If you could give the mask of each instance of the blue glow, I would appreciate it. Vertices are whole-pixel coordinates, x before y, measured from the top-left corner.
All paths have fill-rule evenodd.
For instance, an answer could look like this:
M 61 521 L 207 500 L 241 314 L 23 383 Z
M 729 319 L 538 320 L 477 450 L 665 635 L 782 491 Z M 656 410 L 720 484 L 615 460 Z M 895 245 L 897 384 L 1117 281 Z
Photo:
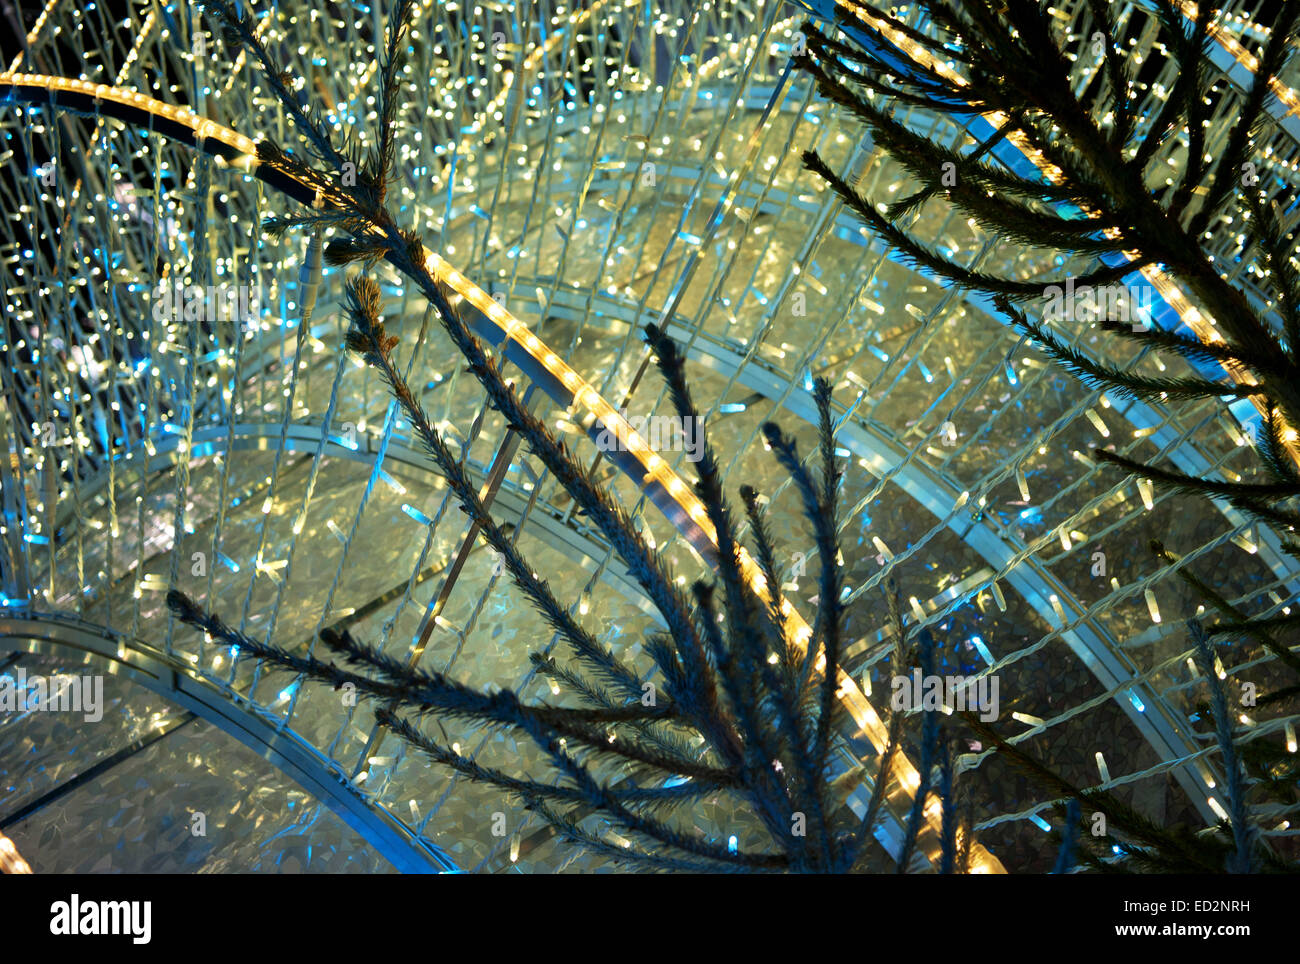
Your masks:
M 404 502 L 402 509 L 407 515 L 420 524 L 426 526 L 432 526 L 433 522 L 430 518 L 418 509 Z
M 975 635 L 970 639 L 971 644 L 977 651 L 988 666 L 994 665 L 995 660 L 991 652 L 986 645 L 981 636 Z

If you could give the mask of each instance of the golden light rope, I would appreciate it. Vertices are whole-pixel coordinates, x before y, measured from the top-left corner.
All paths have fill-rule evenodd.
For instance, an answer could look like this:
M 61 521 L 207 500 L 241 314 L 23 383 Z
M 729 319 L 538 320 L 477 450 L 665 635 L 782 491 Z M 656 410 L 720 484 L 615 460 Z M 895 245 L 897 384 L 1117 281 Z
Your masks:
M 436 253 L 425 247 L 425 262 L 430 274 L 479 311 L 571 394 L 575 403 L 618 439 L 618 448 L 640 464 L 640 485 L 658 484 L 689 521 L 671 520 L 691 543 L 693 528 L 715 549 L 718 541 L 703 504 L 687 485 L 600 393 L 515 316 Z M 207 142 L 218 142 L 237 154 L 232 159 L 217 153 L 217 163 L 254 175 L 257 171 L 256 143 L 250 138 L 182 107 L 167 104 L 141 93 L 82 80 L 35 74 L 0 73 L 0 88 L 34 88 L 52 95 L 62 92 L 92 97 L 98 110 L 102 103 L 116 104 L 186 126 L 209 153 Z M 872 745 L 884 749 L 889 730 L 855 681 L 840 668 L 837 697 Z M 787 599 L 783 599 L 782 608 L 796 652 L 805 653 L 813 631 Z M 901 749 L 895 756 L 891 772 L 909 799 L 920 785 L 920 772 Z M 923 811 L 932 834 L 920 836 L 920 845 L 930 856 L 937 856 L 939 832 L 942 824 L 940 803 L 936 796 Z M 769 599 L 765 578 L 747 550 L 739 546 L 740 566 L 744 578 L 761 599 Z M 975 841 L 969 854 L 973 873 L 1005 873 L 1000 861 Z M 825 670 L 824 653 L 815 664 L 818 671 Z
M 1190 301 L 1176 281 L 1155 265 L 1148 265 L 1139 272 L 1178 314 L 1181 320 L 1205 343 L 1222 342 L 1223 338 L 1215 328 L 1215 322 Z M 852 14 L 860 21 L 878 32 L 917 61 L 957 86 L 965 86 L 967 81 L 954 69 L 890 24 L 861 9 L 841 4 L 837 1 L 839 9 Z M 1031 145 L 1021 131 L 1012 131 L 1007 138 L 1054 184 L 1060 183 L 1062 172 Z M 1258 62 L 1219 28 L 1211 27 L 1209 33 L 1223 44 L 1242 66 L 1253 72 Z M 1300 465 L 1300 433 L 1279 416 L 1278 424 L 1283 443 L 1294 460 Z M 1290 113 L 1300 113 L 1300 99 L 1273 77 L 1270 85 L 1278 99 L 1290 108 Z M 1258 380 L 1238 362 L 1226 362 L 1222 365 L 1236 384 L 1256 384 Z M 996 130 L 1001 129 L 1010 118 L 995 110 L 980 116 Z M 1183 2 L 1180 6 L 1185 15 L 1195 16 L 1196 4 Z M 1250 402 L 1267 417 L 1266 404 L 1254 396 Z M 1137 251 L 1124 251 L 1129 260 L 1136 260 L 1141 254 Z M 1109 237 L 1116 237 L 1120 231 L 1112 228 L 1102 232 Z

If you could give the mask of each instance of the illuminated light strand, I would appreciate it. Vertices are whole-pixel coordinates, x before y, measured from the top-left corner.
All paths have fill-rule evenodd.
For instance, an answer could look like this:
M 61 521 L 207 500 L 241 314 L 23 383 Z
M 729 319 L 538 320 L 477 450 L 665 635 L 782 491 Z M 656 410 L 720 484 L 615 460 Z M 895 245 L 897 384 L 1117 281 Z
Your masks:
M 1142 275 L 1203 341 L 1210 342 L 1221 338 L 1213 327 L 1191 303 L 1176 282 L 1152 264 L 1139 270 Z M 858 8 L 851 8 L 837 2 L 839 11 L 849 11 L 862 22 L 875 29 L 918 61 L 959 86 L 964 86 L 966 81 L 953 69 L 889 24 Z M 1045 161 L 1041 153 L 1034 151 L 1022 135 L 1014 134 L 1007 138 L 1053 182 L 1058 182 L 1061 173 Z M 1284 422 L 1281 427 L 1284 444 L 1293 459 L 1300 463 L 1300 445 L 1296 444 L 1298 433 Z M 1238 364 L 1223 366 L 1231 379 L 1240 384 L 1255 384 L 1255 379 Z M 1296 99 L 1290 91 L 1279 91 L 1281 84 L 1273 77 L 1270 84 L 1281 101 L 1297 112 Z M 1001 129 L 1008 119 L 996 111 L 981 116 L 996 129 Z M 1259 399 L 1251 399 L 1256 408 L 1263 412 L 1265 406 Z M 1136 260 L 1138 252 L 1123 252 L 1131 260 Z M 1060 617 L 1059 603 L 1053 596 L 1053 603 Z M 1159 618 L 1153 606 L 1153 619 L 1158 622 Z M 1237 60 L 1250 68 L 1240 55 Z M 1112 230 L 1105 233 L 1113 237 L 1117 232 Z M 1183 4 L 1184 9 L 1191 5 Z
M 137 91 L 74 79 L 38 74 L 3 72 L 0 76 L 0 88 L 9 87 L 15 90 L 29 87 L 53 93 L 63 92 L 91 96 L 98 102 L 106 101 L 178 122 L 189 128 L 196 137 L 215 140 L 256 161 L 256 142 L 244 135 L 193 113 L 187 109 L 164 103 Z
M 1190 300 L 1176 281 L 1155 265 L 1148 265 L 1137 270 L 1159 293 L 1185 324 L 1206 344 L 1222 339 L 1212 323 Z M 878 32 L 917 61 L 959 87 L 968 83 L 957 71 L 888 23 L 857 7 L 846 6 L 837 0 L 837 9 L 851 15 Z M 1030 145 L 1021 132 L 1008 133 L 1007 139 L 1054 184 L 1060 183 L 1061 172 Z M 1211 32 L 1242 66 L 1254 73 L 1253 58 L 1229 37 L 1214 27 Z M 1278 422 L 1283 438 L 1283 444 L 1294 461 L 1300 466 L 1300 434 L 1279 415 Z M 1257 381 L 1242 364 L 1226 360 L 1221 365 L 1235 384 L 1256 385 Z M 1270 79 L 1273 92 L 1293 113 L 1300 114 L 1300 99 L 1275 78 Z M 999 111 L 979 115 L 996 130 L 1001 129 L 1010 119 Z M 1267 418 L 1266 404 L 1258 397 L 1251 397 L 1250 403 Z M 1184 15 L 1195 15 L 1196 4 L 1179 2 Z M 1124 251 L 1123 255 L 1133 262 L 1141 255 L 1139 251 Z M 1101 232 L 1107 237 L 1116 238 L 1120 232 L 1116 227 Z
M 61 0 L 48 0 L 31 29 L 26 36 L 25 47 L 29 49 L 38 41 L 41 32 L 50 14 L 59 4 Z M 8 68 L 8 72 L 12 73 L 23 62 L 25 51 L 19 51 Z
M 993 583 L 994 586 L 995 584 L 995 592 L 996 590 L 996 583 Z M 458 297 L 459 299 L 459 296 Z
M 1235 59 L 1240 65 L 1254 75 L 1258 68 L 1258 58 L 1251 54 L 1229 33 L 1215 23 L 1209 23 L 1207 27 L 1207 34 Z M 1289 108 L 1285 116 L 1300 115 L 1300 97 L 1275 76 L 1269 78 L 1270 89 L 1279 102 Z M 1190 19 L 1196 17 L 1198 10 L 1197 5 L 1189 0 L 1174 0 L 1175 5 L 1184 16 Z
M 634 433 L 629 423 L 588 383 L 503 306 L 437 254 L 425 247 L 425 265 L 434 278 L 453 290 L 493 322 L 511 340 L 573 393 L 574 401 L 601 420 L 644 469 L 640 476 L 629 472 L 632 481 L 659 485 L 691 522 L 676 525 L 691 543 L 693 529 L 714 549 L 718 538 L 704 505 L 664 460 L 647 450 L 631 451 L 630 439 Z M 212 153 L 206 141 L 216 141 L 236 150 L 240 156 L 226 163 L 246 166 L 250 173 L 256 171 L 256 141 L 187 110 L 132 91 L 57 76 L 0 73 L 0 88 L 92 94 L 97 102 L 105 101 L 174 120 L 192 130 L 199 149 Z M 857 726 L 878 748 L 886 746 L 888 729 L 855 681 L 839 668 L 837 694 Z M 806 652 L 813 630 L 787 601 L 783 607 L 794 647 L 800 655 Z M 921 774 L 902 751 L 895 755 L 892 773 L 910 797 L 919 785 Z M 759 568 L 744 547 L 738 547 L 741 574 L 761 599 L 771 599 Z M 981 872 L 1004 872 L 1001 863 L 978 843 L 972 844 L 972 864 L 985 869 Z M 938 819 L 927 814 L 927 823 L 936 836 L 941 828 Z

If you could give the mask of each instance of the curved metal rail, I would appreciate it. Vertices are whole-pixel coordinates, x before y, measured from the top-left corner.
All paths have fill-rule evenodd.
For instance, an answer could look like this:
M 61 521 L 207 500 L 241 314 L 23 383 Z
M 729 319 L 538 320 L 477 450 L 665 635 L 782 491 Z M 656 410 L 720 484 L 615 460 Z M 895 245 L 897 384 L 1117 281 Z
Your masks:
M 426 265 L 431 274 L 464 299 L 466 322 L 475 334 L 495 346 L 563 409 L 575 405 L 595 417 L 589 430 L 593 438 L 604 428 L 620 443 L 606 457 L 639 486 L 672 524 L 707 560 L 716 552 L 716 537 L 703 505 L 686 484 L 603 396 L 500 304 L 434 252 L 425 248 Z M 258 165 L 255 141 L 193 112 L 134 92 L 78 80 L 35 74 L 0 73 L 0 100 L 48 105 L 77 113 L 111 117 L 170 138 L 209 155 L 233 169 L 254 176 L 304 204 L 317 203 L 316 191 L 292 178 Z M 841 670 L 837 693 L 854 721 L 877 747 L 885 745 L 886 727 L 855 681 Z M 893 767 L 903 793 L 910 796 L 921 780 L 914 764 L 900 751 Z M 813 631 L 786 599 L 784 609 L 797 645 L 806 646 Z M 743 573 L 760 595 L 766 596 L 761 573 L 746 550 L 740 550 Z M 934 846 L 941 818 L 937 807 L 926 809 L 928 831 L 922 839 L 929 850 Z M 1000 873 L 1002 864 L 977 843 L 972 852 L 972 863 Z
M 142 641 L 75 618 L 44 614 L 30 617 L 0 616 L 0 638 L 8 648 L 66 658 L 70 649 L 105 665 L 107 672 L 123 676 L 212 723 L 278 767 L 307 792 L 323 802 L 349 826 L 363 836 L 400 871 L 410 873 L 447 872 L 459 869 L 449 856 L 383 807 L 372 806 L 352 785 L 336 763 L 260 709 L 259 705 L 198 675 L 187 661 L 151 646 Z
M 468 319 L 477 335 L 502 346 L 507 356 L 563 407 L 574 402 L 598 418 L 591 431 L 606 427 L 625 442 L 614 461 L 638 484 L 648 476 L 647 494 L 694 547 L 708 557 L 713 537 L 698 503 L 674 473 L 643 446 L 639 452 L 635 434 L 609 404 L 521 323 L 434 253 L 426 250 L 426 260 L 435 276 L 452 286 L 475 310 Z M 308 204 L 313 200 L 302 185 L 275 182 L 276 178 L 256 169 L 253 141 L 182 109 L 172 108 L 139 94 L 82 82 L 31 75 L 0 75 L 0 95 L 11 99 L 50 103 L 71 111 L 111 115 L 176 139 L 260 178 Z M 919 475 L 913 481 L 925 495 L 917 498 L 939 519 L 951 517 L 952 497 L 956 490 L 938 473 L 910 458 L 901 446 L 866 423 L 849 422 L 841 429 L 848 448 L 889 473 L 897 469 Z M 744 358 L 723 343 L 711 344 L 703 332 L 677 330 L 674 334 L 704 338 L 704 345 L 692 347 L 693 356 L 771 398 L 784 398 L 786 407 L 805 418 L 810 414 L 809 401 L 802 393 L 788 394 L 788 375 Z M 1083 642 L 1061 633 L 1101 680 L 1125 668 L 1109 666 L 1115 659 L 1115 647 L 1104 633 Z M 1052 588 L 1052 576 L 1034 561 L 1027 575 L 1018 569 L 1010 578 L 1036 611 L 1052 624 L 1043 592 Z M 958 531 L 964 540 L 995 566 L 1011 549 L 996 532 L 991 540 L 980 537 L 978 524 Z M 1148 716 L 1134 719 L 1162 756 L 1178 753 L 1167 730 L 1157 725 L 1153 740 Z M 1171 457 L 1189 469 L 1207 464 L 1198 453 L 1178 445 Z M 1139 427 L 1151 413 L 1142 406 L 1129 406 L 1118 412 Z M 862 244 L 856 230 L 835 232 L 839 236 Z M 1205 814 L 1204 793 L 1190 793 Z M 990 316 L 999 317 L 992 306 L 980 305 Z M 310 438 L 313 447 L 319 440 L 319 431 Z M 1080 618 L 1093 630 L 1085 612 Z

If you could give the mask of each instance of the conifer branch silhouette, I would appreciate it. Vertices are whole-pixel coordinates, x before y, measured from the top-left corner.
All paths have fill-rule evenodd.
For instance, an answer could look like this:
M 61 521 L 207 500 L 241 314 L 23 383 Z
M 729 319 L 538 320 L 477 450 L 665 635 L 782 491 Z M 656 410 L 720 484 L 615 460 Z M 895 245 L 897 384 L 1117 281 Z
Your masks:
M 910 27 L 898 11 L 855 0 L 841 18 L 843 40 L 804 24 L 807 51 L 796 59 L 824 95 L 870 129 L 876 143 L 923 185 L 920 192 L 881 211 L 812 151 L 805 155 L 805 166 L 827 183 L 873 232 L 910 262 L 970 290 L 991 294 L 1016 327 L 1086 384 L 1121 396 L 1163 402 L 1211 397 L 1258 399 L 1266 421 L 1257 448 L 1265 484 L 1228 491 L 1219 480 L 1176 476 L 1103 451 L 1104 462 L 1147 478 L 1161 478 L 1181 492 L 1207 497 L 1228 495 L 1236 507 L 1288 533 L 1300 527 L 1300 515 L 1279 503 L 1300 497 L 1295 458 L 1278 435 L 1277 423 L 1300 427 L 1300 279 L 1291 260 L 1296 238 L 1283 233 L 1277 211 L 1256 190 L 1240 190 L 1248 236 L 1268 269 L 1282 320 L 1280 331 L 1254 309 L 1241 287 L 1224 276 L 1199 242 L 1210 220 L 1228 205 L 1268 102 L 1269 86 L 1297 39 L 1300 7 L 1287 5 L 1274 24 L 1222 156 L 1208 163 L 1201 148 L 1207 108 L 1209 28 L 1218 8 L 1200 3 L 1189 33 L 1181 13 L 1168 3 L 1158 5 L 1162 33 L 1179 68 L 1177 82 L 1154 120 L 1142 128 L 1134 114 L 1135 87 L 1108 3 L 1088 0 L 1092 20 L 1102 37 L 1103 83 L 1077 95 L 1070 85 L 1071 39 L 1040 4 L 1014 2 L 997 8 L 937 0 L 921 0 L 929 28 Z M 1118 282 L 1144 265 L 1159 263 L 1213 316 L 1224 339 L 1211 344 L 1171 330 L 1132 330 L 1127 319 L 1099 318 L 1103 330 L 1138 345 L 1179 355 L 1190 364 L 1240 365 L 1250 370 L 1256 384 L 1193 377 L 1155 378 L 1086 355 L 1024 309 L 1054 283 L 968 269 L 902 227 L 898 218 L 930 199 L 942 199 L 981 226 L 1016 244 L 1092 257 L 1137 252 L 1118 264 L 1102 264 L 1074 279 L 1078 286 Z M 887 104 L 895 101 L 950 115 L 1000 112 L 1008 118 L 993 136 L 966 153 L 939 142 L 946 134 L 921 135 L 893 117 Z M 1059 168 L 1055 181 L 1018 174 L 984 160 L 990 145 L 1013 135 Z M 1190 160 L 1164 196 L 1147 191 L 1146 176 L 1171 131 L 1188 130 Z M 910 39 L 920 50 L 895 46 L 858 12 Z M 960 80 L 933 69 L 933 55 L 958 68 Z
M 1294 261 L 1298 238 L 1261 188 L 1241 178 L 1266 115 L 1271 85 L 1300 39 L 1300 3 L 1279 8 L 1223 146 L 1207 158 L 1205 127 L 1213 107 L 1210 49 L 1219 6 L 1201 2 L 1190 17 L 1169 1 L 1155 4 L 1155 25 L 1178 77 L 1154 116 L 1138 115 L 1138 81 L 1114 7 L 1103 0 L 1086 0 L 1097 69 L 1093 82 L 1077 86 L 1079 49 L 1088 36 L 1047 5 L 1019 0 L 997 4 L 928 0 L 889 10 L 868 0 L 848 0 L 834 32 L 805 24 L 806 51 L 795 59 L 824 97 L 872 134 L 872 142 L 920 185 L 898 202 L 865 196 L 816 151 L 804 154 L 805 165 L 902 261 L 992 300 L 1013 326 L 1050 358 L 1090 388 L 1172 409 L 1204 400 L 1251 400 L 1262 414 L 1252 438 L 1254 463 L 1245 476 L 1194 475 L 1101 448 L 1093 452 L 1103 469 L 1135 475 L 1179 496 L 1226 504 L 1277 532 L 1282 549 L 1300 557 L 1300 477 L 1293 431 L 1300 427 L 1300 275 Z M 925 204 L 941 205 L 1009 243 L 1042 253 L 1045 267 L 1055 251 L 1074 257 L 1076 287 L 1119 284 L 1145 266 L 1158 265 L 1215 324 L 1216 338 L 1144 325 L 1111 309 L 1095 318 L 1105 347 L 1094 356 L 1080 347 L 1075 333 L 1033 307 L 1058 280 L 967 267 L 904 224 Z M 1130 844 L 1120 868 L 1084 834 L 1076 847 L 1081 864 L 1099 870 L 1224 870 L 1223 841 L 1200 842 L 1185 834 L 1161 831 L 1111 798 L 1078 790 L 999 738 L 984 722 L 970 722 L 1009 762 L 1124 829 Z M 1300 673 L 1300 658 L 1282 637 L 1298 628 L 1291 612 L 1250 617 L 1181 566 L 1177 573 L 1225 618 L 1197 635 L 1245 636 L 1258 641 L 1287 673 Z M 1244 224 L 1243 260 L 1253 257 L 1273 303 L 1271 317 L 1204 242 L 1213 220 L 1229 215 Z M 894 113 L 895 105 L 942 117 L 1000 116 L 993 133 L 954 148 L 949 130 L 938 124 L 928 131 Z M 1009 141 L 1029 156 L 1040 156 L 1052 176 L 1001 165 L 995 149 Z M 1174 356 L 1187 364 L 1193 374 L 1147 375 L 1139 367 L 1148 351 Z M 1157 165 L 1174 152 L 1173 135 L 1185 140 L 1186 157 L 1168 186 L 1152 190 Z M 1224 765 L 1236 773 L 1231 732 L 1220 729 Z M 1300 688 L 1281 684 L 1263 702 L 1291 700 Z M 1125 362 L 1106 357 L 1114 349 L 1135 348 L 1143 353 Z M 1271 869 L 1275 859 L 1262 845 L 1250 858 Z M 1247 858 L 1239 839 L 1230 864 L 1239 870 Z M 1241 809 L 1233 818 L 1233 833 L 1245 822 Z M 1174 559 L 1161 545 L 1156 553 L 1168 563 Z M 1243 783 L 1232 785 L 1240 808 Z
M 648 546 L 619 502 L 524 403 L 459 312 L 458 297 L 430 273 L 420 236 L 402 228 L 384 206 L 394 158 L 402 46 L 413 4 L 394 0 L 380 63 L 380 145 L 351 185 L 341 169 L 354 159 L 332 147 L 330 132 L 296 101 L 270 52 L 250 46 L 251 20 L 238 18 L 224 0 L 212 0 L 207 9 L 278 78 L 271 87 L 325 169 L 263 141 L 258 148 L 263 162 L 303 180 L 318 192 L 311 213 L 268 218 L 265 229 L 276 234 L 305 227 L 335 231 L 324 252 L 330 264 L 363 266 L 346 284 L 347 344 L 383 380 L 423 448 L 512 581 L 564 643 L 573 659 L 565 665 L 550 655 L 532 654 L 533 666 L 584 706 L 533 705 L 510 691 L 480 692 L 436 672 L 409 665 L 333 626 L 321 632 L 320 641 L 352 669 L 249 639 L 174 588 L 167 603 L 178 618 L 253 658 L 334 687 L 353 686 L 361 697 L 378 702 L 377 722 L 428 758 L 470 779 L 515 795 L 563 836 L 618 861 L 649 869 L 831 872 L 863 865 L 864 836 L 843 831 L 828 781 L 843 612 L 835 517 L 840 469 L 835 460 L 829 383 L 816 383 L 822 470 L 820 481 L 799 460 L 794 444 L 773 424 L 764 427 L 778 459 L 792 475 L 821 554 L 820 598 L 815 637 L 799 649 L 783 614 L 772 545 L 753 489 L 741 492 L 771 595 L 761 596 L 740 569 L 740 542 L 706 432 L 696 488 L 718 536 L 716 583 L 695 582 L 689 596 L 679 590 L 662 557 Z M 586 629 L 524 557 L 511 533 L 494 519 L 460 461 L 424 410 L 393 357 L 399 339 L 383 326 L 379 286 L 366 274 L 384 261 L 416 284 L 497 411 L 621 557 L 667 627 L 645 645 L 662 679 L 663 704 L 643 706 L 643 679 Z M 508 729 L 529 740 L 549 766 L 547 775 L 519 775 L 481 764 L 432 738 L 419 721 L 432 715 Z M 674 821 L 672 810 L 719 793 L 738 797 L 767 835 L 766 847 L 752 851 L 720 846 Z M 653 325 L 645 331 L 679 416 L 699 419 L 686 380 L 684 354 Z M 596 813 L 632 842 L 614 847 L 582 824 Z M 811 667 L 818 653 L 824 657 L 816 699 L 803 687 L 797 666 Z M 618 760 L 627 779 L 609 784 L 593 767 L 598 760 Z M 901 732 L 895 727 L 885 766 L 895 754 Z

